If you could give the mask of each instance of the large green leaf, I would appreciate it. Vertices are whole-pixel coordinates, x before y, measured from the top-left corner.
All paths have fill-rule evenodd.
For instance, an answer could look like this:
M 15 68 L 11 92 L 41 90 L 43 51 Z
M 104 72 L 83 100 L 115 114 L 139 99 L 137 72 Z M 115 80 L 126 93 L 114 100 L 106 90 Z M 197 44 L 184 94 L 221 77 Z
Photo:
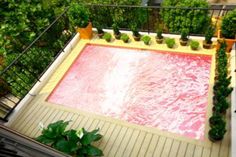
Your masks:
M 91 132 L 85 132 L 83 138 L 82 136 L 81 143 L 82 145 L 86 145 L 90 144 L 95 141 L 97 141 L 102 138 L 102 135 L 98 134 L 96 134 L 98 131 L 99 130 L 95 130 Z
M 43 135 L 40 136 L 36 138 L 37 141 L 42 143 L 45 144 L 52 144 L 54 141 L 54 139 L 49 139 L 51 138 L 46 137 Z
M 103 156 L 103 152 L 99 149 L 91 145 L 87 145 L 89 146 L 86 146 L 87 154 L 90 156 Z
M 54 145 L 54 148 L 65 153 L 72 155 L 76 154 L 77 149 L 78 151 L 78 146 L 76 142 L 71 141 L 67 141 L 64 139 L 63 139 L 59 141 Z

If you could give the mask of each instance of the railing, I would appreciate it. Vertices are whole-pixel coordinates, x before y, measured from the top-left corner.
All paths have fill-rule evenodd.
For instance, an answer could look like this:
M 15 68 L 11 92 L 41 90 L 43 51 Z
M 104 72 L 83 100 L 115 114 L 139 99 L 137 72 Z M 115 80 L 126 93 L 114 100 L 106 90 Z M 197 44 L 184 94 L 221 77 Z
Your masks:
M 2 125 L 0 125 L 0 152 L 1 156 L 12 157 L 69 157 L 69 155 L 64 154 L 58 151 L 53 149 L 50 147 L 40 143 L 30 138 L 20 134 Z
M 67 9 L 54 21 L 19 55 L 0 73 L 0 84 L 5 90 L 0 89 L 0 119 L 7 122 L 9 116 L 22 99 L 24 98 L 44 73 L 63 51 L 63 49 L 74 35 L 74 30 L 67 17 Z M 175 19 L 171 16 L 162 17 L 168 15 L 176 14 L 176 17 L 184 13 L 189 15 L 187 18 L 191 20 L 184 26 L 190 30 L 191 35 L 202 35 L 204 30 L 208 27 L 211 18 L 217 17 L 213 27 L 217 27 L 218 17 L 227 14 L 228 11 L 234 8 L 221 8 L 217 7 L 209 8 L 187 8 L 183 7 L 179 8 L 173 7 L 167 7 L 163 8 L 159 6 L 131 6 L 123 5 L 119 6 L 115 5 L 98 5 L 86 4 L 85 6 L 88 8 L 91 14 L 91 20 L 94 26 L 97 27 L 107 28 L 111 29 L 113 24 L 115 23 L 123 30 L 129 30 L 132 28 L 137 27 L 140 31 L 151 32 L 155 32 L 157 27 L 162 27 L 165 33 L 180 33 L 176 30 L 182 29 L 181 23 L 170 22 Z M 206 20 L 201 23 L 196 19 L 196 15 L 203 16 L 207 15 Z M 197 26 L 201 24 L 201 28 Z M 1 94 L 1 90 L 4 92 Z

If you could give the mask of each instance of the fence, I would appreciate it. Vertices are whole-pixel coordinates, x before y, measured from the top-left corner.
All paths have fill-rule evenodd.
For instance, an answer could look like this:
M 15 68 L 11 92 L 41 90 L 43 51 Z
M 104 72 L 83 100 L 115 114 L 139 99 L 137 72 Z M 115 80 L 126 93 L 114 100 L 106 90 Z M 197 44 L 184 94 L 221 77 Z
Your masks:
M 0 73 L 0 116 L 1 120 L 6 121 L 11 113 L 19 103 L 27 94 L 48 68 L 63 51 L 63 49 L 74 35 L 74 30 L 69 21 L 67 15 L 68 8 L 58 17 L 21 53 Z M 98 5 L 86 4 L 86 6 L 89 10 L 91 14 L 91 20 L 93 23 L 94 27 L 111 28 L 114 23 L 118 25 L 123 30 L 128 30 L 136 28 L 141 31 L 150 32 L 155 32 L 157 27 L 162 27 L 165 33 L 178 33 L 183 28 L 189 28 L 191 35 L 202 35 L 204 30 L 209 26 L 210 19 L 215 16 L 217 17 L 225 15 L 231 8 L 226 9 L 218 8 L 186 8 L 182 7 L 180 8 L 172 7 L 164 8 L 157 6 L 128 6 L 124 5 L 120 6 L 114 5 Z M 213 27 L 217 27 L 218 20 L 216 20 Z M 180 18 L 186 15 L 186 17 L 182 19 Z

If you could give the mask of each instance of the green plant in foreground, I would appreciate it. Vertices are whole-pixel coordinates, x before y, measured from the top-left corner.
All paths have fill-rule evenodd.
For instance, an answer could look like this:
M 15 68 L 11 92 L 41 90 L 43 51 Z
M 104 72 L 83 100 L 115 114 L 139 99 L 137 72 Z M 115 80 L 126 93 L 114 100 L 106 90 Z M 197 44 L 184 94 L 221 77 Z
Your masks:
M 105 33 L 102 38 L 106 40 L 108 42 L 110 42 L 112 37 L 110 33 Z
M 103 152 L 99 149 L 93 146 L 92 143 L 93 142 L 100 140 L 102 137 L 102 135 L 98 134 L 99 129 L 94 130 L 90 132 L 88 132 L 83 128 L 77 131 L 72 129 L 65 131 L 67 130 L 65 130 L 69 123 L 69 121 L 63 122 L 65 121 L 61 120 L 54 123 L 49 124 L 47 128 L 43 128 L 42 133 L 43 134 L 36 138 L 36 140 L 44 144 L 46 144 L 58 150 L 70 155 L 78 157 L 95 156 L 102 156 Z
M 208 133 L 209 137 L 210 140 L 214 142 L 215 141 L 222 140 L 224 136 L 224 135 L 226 132 L 226 122 L 224 121 L 218 121 L 218 123 L 216 125 L 212 126 L 212 127 Z
M 210 27 L 206 30 L 205 35 L 205 40 L 207 44 L 211 44 L 213 42 L 211 40 L 214 34 L 214 30 L 215 31 L 213 27 Z
M 75 27 L 85 28 L 89 23 L 89 13 L 87 9 L 85 7 L 78 3 L 71 3 L 70 7 L 68 11 L 68 16 L 70 21 L 73 25 Z
M 165 40 L 165 44 L 166 43 L 168 48 L 173 48 L 175 44 L 175 39 L 173 38 L 168 38 Z
M 151 38 L 150 37 L 146 35 L 147 36 L 144 36 L 140 39 L 147 45 L 149 45 Z
M 236 34 L 236 9 L 232 10 L 234 11 L 227 12 L 229 13 L 223 17 L 221 28 L 222 32 L 222 36 L 226 38 L 234 39 Z
M 129 36 L 128 35 L 124 33 L 124 34 L 121 35 L 121 40 L 123 40 L 123 42 L 127 43 L 129 40 Z
M 181 35 L 181 40 L 186 41 L 188 40 L 188 35 L 189 33 L 188 29 L 184 28 L 183 30 L 182 28 Z
M 198 41 L 194 40 L 193 39 L 190 43 L 190 46 L 192 50 L 197 50 L 198 49 L 200 44 L 199 43 Z

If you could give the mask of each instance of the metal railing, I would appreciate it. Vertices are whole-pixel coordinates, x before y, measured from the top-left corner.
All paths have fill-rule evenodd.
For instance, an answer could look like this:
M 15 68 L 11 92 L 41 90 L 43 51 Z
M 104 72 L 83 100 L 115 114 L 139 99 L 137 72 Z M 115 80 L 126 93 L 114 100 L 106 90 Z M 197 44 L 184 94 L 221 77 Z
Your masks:
M 72 38 L 75 35 L 74 30 L 69 21 L 67 15 L 68 8 L 59 16 L 21 53 L 0 73 L 0 84 L 3 84 L 6 92 L 0 96 L 0 116 L 1 120 L 6 121 L 15 108 L 19 103 L 28 93 L 44 73 L 63 51 L 64 48 Z M 190 15 L 195 15 L 198 13 L 207 14 L 210 19 L 215 16 L 217 21 L 213 24 L 217 28 L 218 17 L 226 15 L 228 11 L 234 8 L 221 8 L 217 7 L 207 8 L 165 7 L 165 8 L 158 6 L 144 6 L 110 5 L 86 4 L 85 6 L 88 8 L 91 14 L 91 20 L 94 26 L 95 27 L 99 27 L 111 29 L 114 22 L 118 24 L 121 30 L 130 30 L 135 23 L 139 31 L 150 32 L 155 32 L 158 24 L 162 26 L 165 33 L 179 33 L 170 29 L 171 25 L 167 25 L 165 22 L 169 19 L 163 20 L 163 14 L 167 11 L 178 14 L 183 9 L 185 13 L 190 12 Z M 193 27 L 192 19 L 189 25 L 186 25 L 190 28 Z M 202 32 L 198 33 L 191 33 L 191 35 L 202 35 Z

